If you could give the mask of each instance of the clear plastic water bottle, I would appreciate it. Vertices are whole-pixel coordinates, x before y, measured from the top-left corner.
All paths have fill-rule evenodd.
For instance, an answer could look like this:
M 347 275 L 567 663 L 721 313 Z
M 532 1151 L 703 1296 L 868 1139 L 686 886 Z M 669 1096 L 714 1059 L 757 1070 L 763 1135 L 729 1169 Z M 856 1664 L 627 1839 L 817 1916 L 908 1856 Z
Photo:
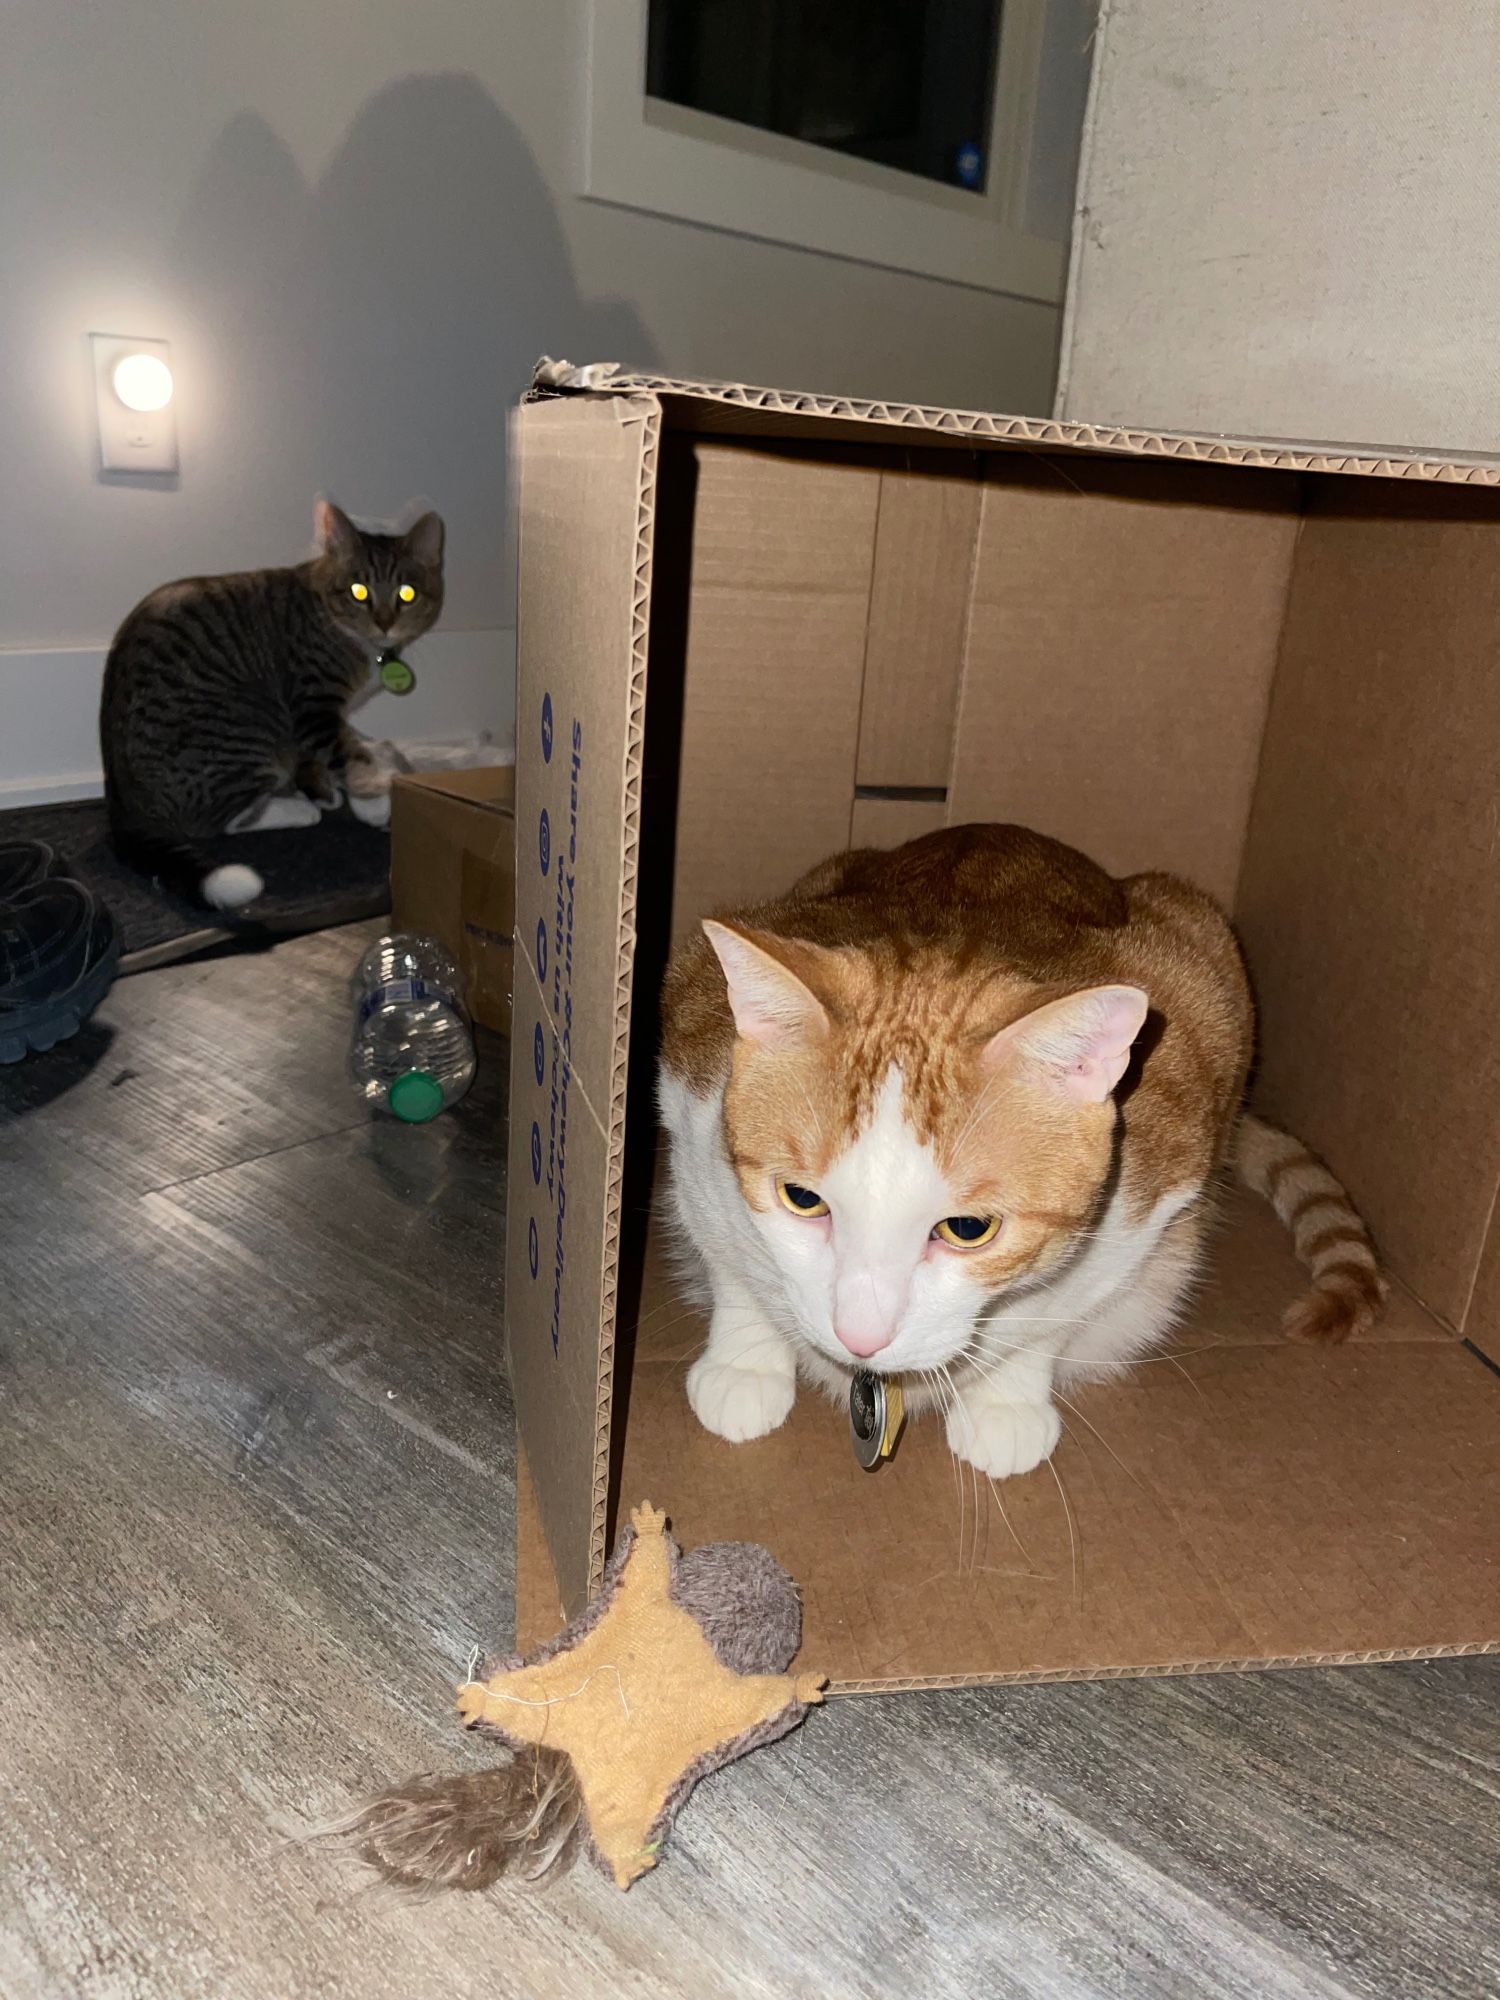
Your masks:
M 386 1110 L 406 1123 L 425 1122 L 460 1099 L 471 1084 L 477 1066 L 470 1022 L 462 997 L 462 979 L 456 964 L 439 943 L 424 936 L 401 934 L 382 937 L 363 955 L 353 979 L 355 1015 L 348 1070 L 358 1094 L 374 1109 Z

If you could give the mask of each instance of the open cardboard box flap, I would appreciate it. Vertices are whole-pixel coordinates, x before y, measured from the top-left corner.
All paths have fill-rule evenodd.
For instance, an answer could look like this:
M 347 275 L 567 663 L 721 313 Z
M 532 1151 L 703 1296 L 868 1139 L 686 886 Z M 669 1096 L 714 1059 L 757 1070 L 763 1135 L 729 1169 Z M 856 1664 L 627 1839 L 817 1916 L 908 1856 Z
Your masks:
M 518 1619 L 534 1639 L 597 1586 L 620 1499 L 665 1505 L 690 1541 L 742 1536 L 767 1542 L 804 1588 L 806 1658 L 847 1688 L 1171 1671 L 1481 1650 L 1500 1642 L 1496 1544 L 1500 1256 L 1492 1221 L 1500 1169 L 1500 1053 L 1491 1023 L 1500 944 L 1494 771 L 1500 767 L 1500 465 L 1189 439 L 635 377 L 527 402 L 516 419 L 521 483 L 517 933 L 507 1289 L 509 1344 L 525 1454 Z M 1341 1351 L 1287 1346 L 1278 1321 L 1305 1281 L 1269 1211 L 1232 1197 L 1199 1304 L 1166 1353 L 1074 1398 L 1052 1466 L 994 1488 L 951 1462 L 935 1421 L 917 1422 L 879 1474 L 857 1469 L 840 1412 L 805 1389 L 785 1429 L 734 1448 L 698 1428 L 682 1389 L 704 1325 L 677 1296 L 651 1227 L 651 1057 L 664 952 L 707 910 L 777 891 L 828 851 L 976 819 L 1015 819 L 1075 843 L 1115 872 L 1172 867 L 1217 893 L 1238 919 L 1261 995 L 1260 1107 L 1326 1155 L 1368 1217 L 1398 1285 L 1376 1335 Z

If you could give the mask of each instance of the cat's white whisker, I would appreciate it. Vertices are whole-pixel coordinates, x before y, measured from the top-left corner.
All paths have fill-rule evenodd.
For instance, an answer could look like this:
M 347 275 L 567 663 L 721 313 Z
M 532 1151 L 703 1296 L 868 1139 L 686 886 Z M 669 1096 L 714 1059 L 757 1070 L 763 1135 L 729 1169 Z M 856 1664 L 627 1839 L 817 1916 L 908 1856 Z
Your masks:
M 679 1308 L 670 1319 L 660 1323 L 653 1323 L 654 1315 L 643 1316 L 633 1323 L 636 1332 L 649 1331 L 653 1337 L 668 1331 L 674 1326 L 690 1319 L 706 1319 L 710 1315 L 702 1307 L 690 1304 Z M 725 1307 L 725 1313 L 742 1312 L 748 1321 L 753 1321 L 760 1317 L 752 1307 L 739 1308 Z
M 1203 1402 L 1207 1403 L 1209 1400 L 1201 1386 L 1185 1367 L 1176 1355 L 1170 1354 L 1152 1357 L 1144 1357 L 1143 1360 L 1158 1360 L 1167 1362 L 1179 1372 Z M 1189 1350 L 1190 1353 L 1208 1351 L 1204 1349 Z
M 1068 1500 L 1062 1478 L 1051 1456 L 1046 1461 L 1055 1482 L 1062 1504 L 1069 1537 L 1071 1588 L 1075 1605 L 1080 1601 L 1078 1554 L 1078 1545 L 1072 1508 Z
M 946 1420 L 947 1408 L 943 1384 L 938 1370 L 924 1367 L 920 1372 L 934 1404 L 936 1416 L 941 1420 Z M 955 1501 L 961 1506 L 961 1493 L 957 1458 L 950 1450 L 949 1454 L 954 1476 Z
M 1053 1401 L 1071 1412 L 1090 1432 L 1130 1480 L 1141 1492 L 1154 1499 L 1149 1488 L 1122 1459 L 1084 1412 L 1054 1384 L 1051 1392 Z M 987 1380 L 995 1379 L 1006 1364 L 1000 1363 L 990 1370 L 976 1370 Z
M 766 1334 L 748 1345 L 742 1344 L 736 1347 L 736 1360 L 734 1365 L 743 1366 L 758 1356 L 786 1352 L 788 1344 L 781 1334 Z M 685 1354 L 671 1357 L 673 1367 L 684 1372 L 694 1364 L 700 1350 L 694 1349 Z
M 1028 1566 L 1029 1571 L 1035 1569 L 1034 1560 L 1017 1532 L 1001 1497 L 999 1486 L 993 1477 L 986 1475 L 993 1498 L 1006 1528 Z M 945 1365 L 942 1373 L 947 1382 L 951 1394 L 956 1399 L 958 1392 Z
M 960 1456 L 950 1448 L 949 1455 L 953 1470 L 958 1516 L 958 1543 L 955 1560 L 956 1571 L 962 1574 L 965 1509 L 964 1465 Z M 931 1372 L 940 1401 L 939 1413 L 945 1424 L 952 1407 L 953 1388 L 945 1367 L 940 1366 Z

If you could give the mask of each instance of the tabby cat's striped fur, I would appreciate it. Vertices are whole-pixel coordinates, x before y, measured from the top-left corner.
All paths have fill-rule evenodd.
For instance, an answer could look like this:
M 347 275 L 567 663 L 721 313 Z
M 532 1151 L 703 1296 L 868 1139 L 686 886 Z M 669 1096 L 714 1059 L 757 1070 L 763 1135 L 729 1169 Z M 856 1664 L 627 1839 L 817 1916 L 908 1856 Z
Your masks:
M 248 838 L 244 859 L 224 860 L 221 836 L 313 822 L 348 795 L 351 810 L 376 824 L 388 817 L 391 766 L 348 725 L 347 710 L 368 681 L 377 652 L 409 645 L 434 624 L 443 603 L 443 523 L 427 512 L 403 536 L 364 532 L 330 502 L 319 502 L 316 518 L 319 555 L 295 567 L 183 580 L 157 589 L 129 614 L 115 637 L 106 666 L 101 711 L 101 741 L 111 833 L 124 857 L 222 908 L 247 905 L 263 890 Z

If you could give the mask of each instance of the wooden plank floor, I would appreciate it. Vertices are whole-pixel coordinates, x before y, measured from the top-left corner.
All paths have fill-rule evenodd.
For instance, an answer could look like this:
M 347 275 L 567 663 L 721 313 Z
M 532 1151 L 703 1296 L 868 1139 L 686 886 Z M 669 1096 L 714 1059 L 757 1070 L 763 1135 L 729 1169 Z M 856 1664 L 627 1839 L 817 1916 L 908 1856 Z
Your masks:
M 363 929 L 123 981 L 72 1049 L 0 1074 L 0 1986 L 4 2000 L 461 2000 L 470 1995 L 1286 1996 L 1478 1997 L 1500 1991 L 1497 1661 L 844 1701 L 698 1792 L 660 1871 L 623 1897 L 586 1870 L 548 1891 L 412 1904 L 372 1897 L 339 1859 L 283 1838 L 406 1772 L 483 1760 L 449 1723 L 450 1691 L 470 1652 L 507 1636 L 514 1485 L 513 1419 L 499 1360 L 503 1145 L 499 1044 L 466 1104 L 425 1129 L 370 1124 L 344 1089 L 345 988 Z

